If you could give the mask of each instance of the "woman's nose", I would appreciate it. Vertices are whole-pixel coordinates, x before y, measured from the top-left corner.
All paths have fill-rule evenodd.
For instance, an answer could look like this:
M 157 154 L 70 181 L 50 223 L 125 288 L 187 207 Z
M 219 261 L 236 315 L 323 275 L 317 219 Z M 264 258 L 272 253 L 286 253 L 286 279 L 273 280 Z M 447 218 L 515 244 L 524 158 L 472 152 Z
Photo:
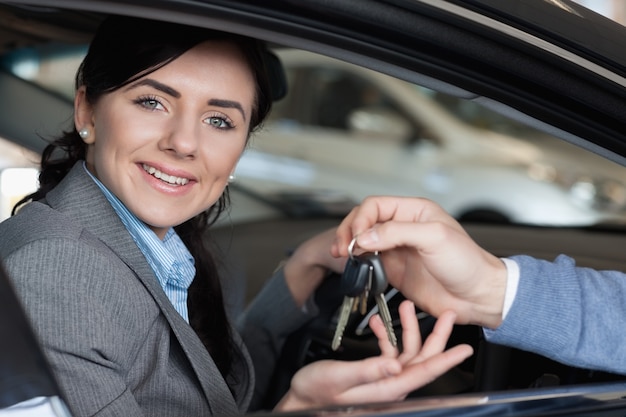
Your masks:
M 198 149 L 199 138 L 199 123 L 188 118 L 180 118 L 172 121 L 161 143 L 162 149 L 173 153 L 182 158 L 194 157 Z

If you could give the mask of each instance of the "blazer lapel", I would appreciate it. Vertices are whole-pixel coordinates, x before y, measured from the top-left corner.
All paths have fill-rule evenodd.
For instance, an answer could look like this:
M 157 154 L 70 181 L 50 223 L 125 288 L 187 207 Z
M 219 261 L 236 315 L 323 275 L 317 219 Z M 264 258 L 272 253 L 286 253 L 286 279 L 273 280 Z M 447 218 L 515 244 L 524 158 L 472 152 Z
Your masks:
M 51 206 L 69 213 L 114 252 L 135 274 L 152 296 L 170 325 L 174 334 L 188 358 L 204 391 L 213 414 L 231 414 L 239 409 L 225 381 L 206 349 L 189 324 L 183 319 L 170 302 L 142 253 L 105 197 L 97 186 L 84 170 L 82 162 L 78 162 L 59 185 L 47 195 L 46 199 Z

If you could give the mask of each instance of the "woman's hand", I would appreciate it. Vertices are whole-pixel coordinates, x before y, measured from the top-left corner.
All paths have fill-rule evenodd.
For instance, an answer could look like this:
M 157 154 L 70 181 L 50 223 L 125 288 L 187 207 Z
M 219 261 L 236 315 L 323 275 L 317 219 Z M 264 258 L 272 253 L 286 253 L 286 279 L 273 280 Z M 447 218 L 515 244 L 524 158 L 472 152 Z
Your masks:
M 331 252 L 336 256 L 344 257 L 348 255 L 348 245 L 356 235 L 356 245 L 363 250 L 380 251 L 389 283 L 422 309 L 437 317 L 447 310 L 455 310 L 459 323 L 471 323 L 495 329 L 501 323 L 503 302 L 506 286 L 506 267 L 500 259 L 479 247 L 464 230 L 460 224 L 435 203 L 426 199 L 401 197 L 368 197 L 346 217 L 337 230 L 337 238 Z
M 373 316 L 369 323 L 378 340 L 381 351 L 381 356 L 350 362 L 331 360 L 318 361 L 302 368 L 293 377 L 290 390 L 276 407 L 276 411 L 288 411 L 332 405 L 366 403 L 391 401 L 404 399 L 410 392 L 425 385 L 460 363 L 472 354 L 472 348 L 468 345 L 458 345 L 446 351 L 444 350 L 454 324 L 455 314 L 450 311 L 443 314 L 438 320 L 433 331 L 422 346 L 419 327 L 413 303 L 405 300 L 400 306 L 400 316 L 403 329 L 402 339 L 403 351 L 401 352 L 389 343 L 383 323 L 379 316 Z
M 331 272 L 342 273 L 345 265 L 346 259 L 345 257 L 336 258 L 331 254 L 330 249 L 334 240 L 336 231 L 335 229 L 331 229 L 316 235 L 299 245 L 292 255 L 287 260 L 284 265 L 284 271 L 286 282 L 295 301 L 298 306 L 302 306 L 322 282 L 325 277 Z

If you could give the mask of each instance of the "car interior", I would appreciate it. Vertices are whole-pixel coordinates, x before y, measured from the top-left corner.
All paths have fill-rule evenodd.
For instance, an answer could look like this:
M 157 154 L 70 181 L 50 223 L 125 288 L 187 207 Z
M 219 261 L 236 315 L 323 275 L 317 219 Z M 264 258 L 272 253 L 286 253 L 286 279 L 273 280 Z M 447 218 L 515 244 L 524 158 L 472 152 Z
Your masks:
M 0 141 L 20 145 L 22 156 L 6 161 L 0 160 L 0 171 L 37 166 L 33 154 L 41 151 L 46 139 L 70 125 L 72 110 L 72 74 L 94 29 L 104 15 L 99 13 L 0 4 L 0 117 Z M 243 175 L 231 187 L 232 208 L 213 228 L 207 239 L 222 256 L 223 283 L 229 315 L 234 318 L 257 293 L 281 261 L 308 237 L 337 225 L 358 200 L 344 190 L 329 190 L 325 187 L 289 186 L 287 192 L 274 185 L 264 192 L 264 187 Z M 458 218 L 471 236 L 485 249 L 500 257 L 522 253 L 551 261 L 563 252 L 576 259 L 579 266 L 626 271 L 623 249 L 626 245 L 626 223 L 609 219 L 587 224 L 519 224 L 484 206 L 476 206 L 473 215 Z M 470 343 L 476 354 L 432 383 L 412 393 L 411 398 L 585 384 L 625 380 L 624 376 L 575 368 L 535 354 L 487 343 L 479 327 L 457 325 L 449 344 Z M 336 352 L 330 348 L 343 296 L 337 292 L 339 276 L 332 273 L 314 295 L 321 314 L 288 338 L 264 405 L 270 409 L 286 391 L 293 374 L 305 364 L 322 359 L 359 359 L 378 354 L 377 340 L 366 325 L 368 314 L 352 313 L 341 346 Z M 10 291 L 1 290 L 1 306 L 15 312 L 1 315 L 3 331 L 15 335 L 15 344 L 0 344 L 0 349 L 11 348 L 0 355 L 2 375 L 21 374 L 24 366 L 26 391 L 13 379 L 1 378 L 0 407 L 20 402 L 30 397 L 59 395 L 50 373 L 31 333 L 23 333 L 28 328 Z M 464 95 L 445 87 L 438 93 L 458 117 L 490 124 L 487 128 L 505 131 L 519 125 L 520 121 L 495 112 L 479 119 L 472 119 L 469 104 L 450 100 Z M 320 126 L 345 128 L 347 117 L 340 117 L 340 109 L 326 114 L 319 112 Z M 401 332 L 396 308 L 404 297 L 390 287 L 386 294 L 397 335 Z M 431 331 L 436 319 L 416 308 L 423 338 Z M 283 164 L 285 155 L 269 155 L 262 163 Z M 50 65 L 65 56 L 59 80 Z M 350 113 L 352 93 L 345 91 L 345 112 Z M 326 86 L 333 91 L 352 87 L 341 79 L 339 86 Z M 525 141 L 542 127 L 540 122 L 532 130 L 524 131 Z M 534 145 L 554 142 L 543 137 L 528 141 Z M 250 149 L 261 148 L 263 137 L 254 138 Z M 9 208 L 16 198 L 3 196 L 2 204 Z M 34 55 L 40 66 L 34 69 L 26 65 Z M 578 146 L 566 144 L 573 156 L 582 151 Z M 522 172 L 521 162 L 515 162 L 509 172 Z M 32 372 L 45 376 L 45 380 L 29 379 Z M 527 194 L 524 198 L 541 200 L 541 195 Z M 7 278 L 0 274 L 0 286 L 8 285 Z M 375 313 L 375 302 L 368 304 L 368 313 Z M 616 219 L 624 214 L 621 208 L 612 213 Z M 20 352 L 20 361 L 6 360 Z M 393 189 L 393 178 L 382 186 Z M 620 189 L 611 195 L 625 198 Z M 275 176 L 290 177 L 277 169 Z M 311 162 L 303 159 L 298 167 Z M 326 171 L 333 175 L 333 166 Z M 436 87 L 436 82 L 425 87 Z

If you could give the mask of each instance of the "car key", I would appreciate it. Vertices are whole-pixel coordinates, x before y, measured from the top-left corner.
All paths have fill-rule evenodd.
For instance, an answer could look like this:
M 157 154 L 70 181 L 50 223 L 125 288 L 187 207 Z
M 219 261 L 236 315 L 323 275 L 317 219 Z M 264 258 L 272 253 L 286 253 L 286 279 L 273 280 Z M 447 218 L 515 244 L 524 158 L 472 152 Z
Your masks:
M 340 290 L 344 297 L 340 310 L 337 326 L 334 335 L 331 346 L 333 350 L 337 350 L 341 343 L 344 331 L 350 316 L 357 303 L 362 302 L 361 299 L 364 293 L 371 285 L 372 274 L 373 270 L 370 264 L 356 257 L 351 256 L 346 265 L 340 281 Z
M 390 342 L 394 347 L 397 346 L 397 338 L 394 331 L 391 315 L 385 298 L 385 292 L 388 286 L 387 278 L 380 258 L 377 253 L 369 253 L 361 255 L 364 261 L 370 265 L 372 274 L 371 275 L 371 281 L 370 290 L 374 297 L 379 311 L 380 316 L 383 322 Z
M 361 315 L 365 315 L 367 312 L 368 302 L 370 294 L 370 291 L 372 283 L 372 278 L 373 270 L 371 266 L 369 266 L 369 276 L 364 291 L 360 297 L 359 302 L 359 310 Z

